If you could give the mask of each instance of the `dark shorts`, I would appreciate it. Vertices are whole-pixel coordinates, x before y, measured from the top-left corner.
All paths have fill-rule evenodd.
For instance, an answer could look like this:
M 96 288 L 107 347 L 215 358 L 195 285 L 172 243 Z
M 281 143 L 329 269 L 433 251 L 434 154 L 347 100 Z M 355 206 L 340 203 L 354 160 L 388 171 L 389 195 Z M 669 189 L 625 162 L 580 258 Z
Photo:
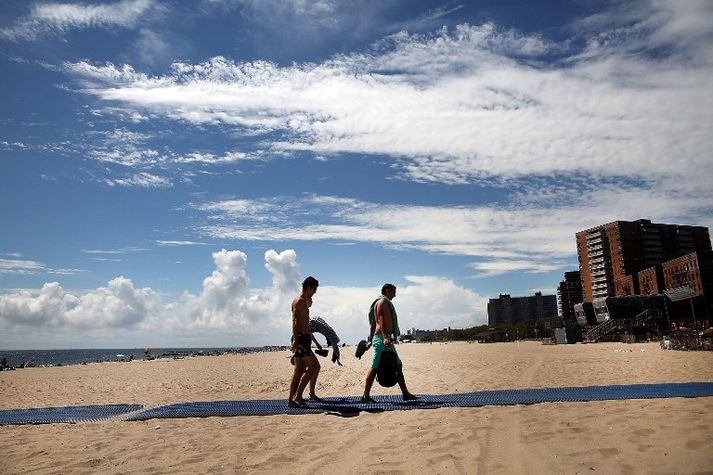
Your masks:
M 298 339 L 299 347 L 295 352 L 293 356 L 296 357 L 305 357 L 313 355 L 311 347 L 311 338 L 309 334 L 298 333 Z

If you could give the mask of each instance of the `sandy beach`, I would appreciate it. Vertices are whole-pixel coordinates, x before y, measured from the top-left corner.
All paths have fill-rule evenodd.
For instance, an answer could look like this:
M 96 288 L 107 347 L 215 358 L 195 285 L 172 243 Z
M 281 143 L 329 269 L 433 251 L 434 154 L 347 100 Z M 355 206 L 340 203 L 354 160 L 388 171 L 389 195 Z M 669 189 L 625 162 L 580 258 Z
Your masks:
M 0 427 L 0 473 L 308 473 L 313 472 L 378 473 L 713 473 L 713 398 L 708 397 L 455 408 L 367 413 L 352 417 L 324 414 L 202 418 Z M 701 381 L 713 381 L 713 353 L 664 351 L 656 344 L 543 345 L 536 342 L 495 344 L 404 344 L 399 347 L 409 388 L 415 394 L 438 394 L 498 389 Z M 0 373 L 0 409 L 136 402 L 148 408 L 178 402 L 286 398 L 291 371 L 287 352 L 268 353 L 26 369 Z M 318 389 L 319 396 L 360 396 L 369 358 L 355 359 L 353 347 L 346 347 L 340 368 L 323 357 Z M 375 386 L 372 395 L 397 394 L 399 389 Z

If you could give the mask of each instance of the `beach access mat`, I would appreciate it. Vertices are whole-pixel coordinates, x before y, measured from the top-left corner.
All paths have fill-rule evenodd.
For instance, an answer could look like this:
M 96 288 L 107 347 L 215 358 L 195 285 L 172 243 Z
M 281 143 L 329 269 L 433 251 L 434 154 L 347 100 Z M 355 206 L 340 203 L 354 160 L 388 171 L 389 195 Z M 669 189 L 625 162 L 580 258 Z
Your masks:
M 73 406 L 7 410 L 0 411 L 0 425 L 44 424 L 59 423 L 73 423 L 106 421 L 114 419 L 124 419 L 130 413 L 143 409 L 143 406 L 134 404 L 113 404 L 111 405 Z
M 107 420 L 121 420 L 140 421 L 152 419 L 186 418 L 191 417 L 217 417 L 329 413 L 347 416 L 365 412 L 379 412 L 397 410 L 432 409 L 447 407 L 477 407 L 495 405 L 533 404 L 551 402 L 574 402 L 685 397 L 689 398 L 713 396 L 713 382 L 690 382 L 686 383 L 645 384 L 527 389 L 496 390 L 438 395 L 421 395 L 419 400 L 406 402 L 396 395 L 374 396 L 376 403 L 362 404 L 359 397 L 326 397 L 321 403 L 309 402 L 309 408 L 288 408 L 286 399 L 267 400 L 217 401 L 181 403 L 146 409 L 136 405 L 88 406 L 74 406 L 59 408 L 13 410 L 0 411 L 0 425 L 25 424 L 95 422 Z

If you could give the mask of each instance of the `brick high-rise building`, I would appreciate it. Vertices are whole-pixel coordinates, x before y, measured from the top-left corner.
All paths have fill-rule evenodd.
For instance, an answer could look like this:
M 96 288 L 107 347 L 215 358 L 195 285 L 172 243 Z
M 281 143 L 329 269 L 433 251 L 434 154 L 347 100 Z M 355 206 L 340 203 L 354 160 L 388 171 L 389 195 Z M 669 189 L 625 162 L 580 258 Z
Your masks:
M 654 223 L 649 220 L 641 219 L 633 222 L 618 221 L 598 226 L 576 233 L 577 246 L 583 290 L 584 302 L 591 302 L 596 298 L 616 295 L 616 283 L 625 284 L 625 277 L 691 252 L 712 250 L 708 227 Z

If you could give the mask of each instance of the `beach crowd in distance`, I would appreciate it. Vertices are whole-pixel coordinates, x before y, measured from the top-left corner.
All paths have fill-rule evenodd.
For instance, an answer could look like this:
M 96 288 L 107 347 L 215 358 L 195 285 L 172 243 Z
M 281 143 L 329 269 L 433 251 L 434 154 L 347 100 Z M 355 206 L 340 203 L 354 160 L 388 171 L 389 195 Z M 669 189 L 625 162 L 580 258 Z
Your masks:
M 150 360 L 166 358 L 177 359 L 204 356 L 216 356 L 226 354 L 244 354 L 260 352 L 285 351 L 290 348 L 286 346 L 263 346 L 261 347 L 214 348 L 159 348 L 99 349 L 72 349 L 50 350 L 0 350 L 0 370 L 9 370 L 30 367 L 45 367 L 114 362 L 127 362 L 137 360 Z

